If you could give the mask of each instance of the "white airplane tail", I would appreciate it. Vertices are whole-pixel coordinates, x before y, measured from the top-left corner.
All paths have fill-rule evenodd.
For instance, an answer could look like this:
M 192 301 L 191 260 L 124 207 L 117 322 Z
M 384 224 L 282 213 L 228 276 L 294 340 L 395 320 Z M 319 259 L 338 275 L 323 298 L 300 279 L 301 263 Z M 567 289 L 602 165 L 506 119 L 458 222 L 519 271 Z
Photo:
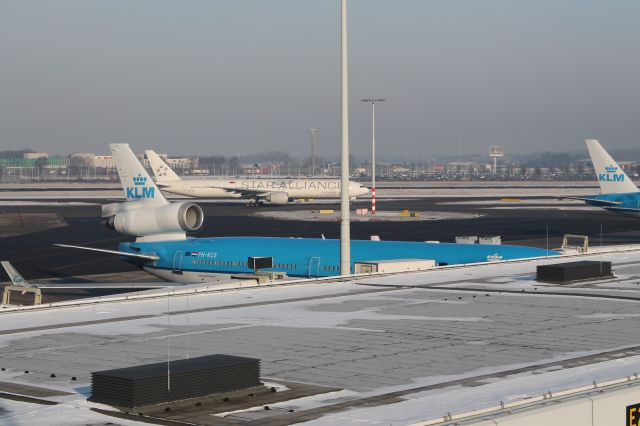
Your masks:
M 168 182 L 173 182 L 181 180 L 179 176 L 165 163 L 155 151 L 151 150 L 147 150 L 145 151 L 147 158 L 148 158 L 157 183 L 161 184 Z
M 119 175 L 125 196 L 127 201 L 137 201 L 144 202 L 145 205 L 158 205 L 169 204 L 154 182 L 150 177 L 131 149 L 128 144 L 111 144 L 110 146 L 115 164 Z
M 11 264 L 9 261 L 1 261 L 0 263 L 5 270 L 10 279 L 15 286 L 25 287 L 30 288 L 32 287 L 17 271 Z
M 601 145 L 596 139 L 589 139 L 585 141 L 592 161 L 601 190 L 602 194 L 639 192 L 639 189 Z

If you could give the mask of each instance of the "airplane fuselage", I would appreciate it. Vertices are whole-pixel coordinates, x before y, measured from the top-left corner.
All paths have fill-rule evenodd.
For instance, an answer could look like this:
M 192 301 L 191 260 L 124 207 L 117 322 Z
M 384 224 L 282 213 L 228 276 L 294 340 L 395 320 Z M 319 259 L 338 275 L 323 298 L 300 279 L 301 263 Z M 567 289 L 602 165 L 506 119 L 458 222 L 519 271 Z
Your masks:
M 120 251 L 141 254 L 150 254 L 160 257 L 155 261 L 131 261 L 154 275 L 171 281 L 184 282 L 197 282 L 208 281 L 216 275 L 225 274 L 252 273 L 247 263 L 249 257 L 273 257 L 273 267 L 264 271 L 282 271 L 293 277 L 319 277 L 340 275 L 339 264 L 339 240 L 266 237 L 220 237 L 216 238 L 190 238 L 185 240 L 156 242 L 128 242 L 120 244 Z M 352 271 L 355 262 L 400 259 L 433 259 L 439 265 L 448 265 L 557 255 L 556 252 L 531 247 L 502 245 L 466 245 L 447 243 L 353 240 L 351 244 L 351 263 Z
M 164 182 L 160 183 L 162 190 L 170 193 L 200 198 L 239 198 L 243 196 L 243 191 L 257 195 L 282 192 L 287 194 L 290 199 L 302 198 L 331 199 L 339 198 L 341 193 L 341 180 L 329 179 L 237 179 L 231 180 L 217 179 L 194 180 L 183 180 L 172 182 Z M 356 197 L 367 193 L 368 189 L 352 182 L 350 188 L 350 195 Z

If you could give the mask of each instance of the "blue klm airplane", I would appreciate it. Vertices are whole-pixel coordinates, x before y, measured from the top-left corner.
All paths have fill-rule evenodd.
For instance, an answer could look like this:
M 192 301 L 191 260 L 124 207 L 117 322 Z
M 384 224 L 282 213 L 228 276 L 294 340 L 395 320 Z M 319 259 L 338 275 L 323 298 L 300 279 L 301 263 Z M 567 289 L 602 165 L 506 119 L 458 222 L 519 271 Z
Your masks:
M 599 207 L 608 210 L 621 213 L 640 214 L 640 190 L 601 145 L 596 139 L 590 139 L 585 141 L 594 167 L 599 184 L 601 189 L 600 194 L 586 197 L 564 197 L 583 201 L 589 205 Z
M 127 201 L 103 206 L 103 216 L 107 218 L 107 225 L 119 232 L 136 237 L 136 241 L 121 243 L 118 250 L 108 250 L 86 247 L 65 245 L 61 246 L 115 254 L 156 276 L 170 281 L 185 282 L 213 281 L 222 274 L 249 273 L 257 269 L 286 272 L 290 276 L 304 277 L 339 276 L 339 240 L 268 237 L 241 237 L 189 238 L 186 233 L 201 228 L 203 221 L 203 212 L 199 206 L 191 202 L 181 202 L 169 203 L 163 196 L 127 144 L 112 144 L 111 148 Z M 548 256 L 559 253 L 536 248 L 520 246 L 356 240 L 351 242 L 351 271 L 355 262 L 408 259 L 424 259 L 435 260 L 438 265 L 447 265 Z

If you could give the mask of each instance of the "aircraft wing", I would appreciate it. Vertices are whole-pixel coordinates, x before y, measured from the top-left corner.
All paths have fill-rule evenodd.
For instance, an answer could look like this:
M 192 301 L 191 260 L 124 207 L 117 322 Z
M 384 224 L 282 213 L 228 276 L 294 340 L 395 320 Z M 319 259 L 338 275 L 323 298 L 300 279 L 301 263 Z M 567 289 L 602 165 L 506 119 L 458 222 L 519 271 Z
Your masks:
M 622 204 L 622 202 L 618 201 L 612 201 L 600 199 L 583 197 L 568 196 L 566 197 L 561 197 L 561 199 L 571 199 L 583 201 L 591 203 L 595 205 L 600 205 L 604 207 L 611 206 L 617 206 Z
M 9 261 L 1 261 L 0 263 L 15 286 L 31 288 L 34 287 L 28 283 L 17 271 L 11 264 Z
M 78 249 L 98 252 L 116 255 L 128 257 L 138 259 L 156 261 L 154 260 L 159 260 L 159 256 L 142 254 L 132 253 L 113 250 L 102 249 L 89 247 L 61 244 L 54 244 L 55 246 L 67 248 L 73 248 Z
M 241 197 L 253 197 L 251 196 L 260 197 L 264 197 L 275 191 L 260 189 L 248 189 L 244 188 L 228 187 L 218 186 L 216 187 L 230 193 L 240 194 Z M 275 192 L 280 192 L 279 190 Z
M 62 283 L 38 284 L 38 288 L 43 289 L 55 289 L 62 290 L 60 289 L 69 290 L 73 289 L 84 290 L 115 290 L 120 289 L 125 290 L 145 290 L 171 287 L 175 285 L 174 283 L 166 283 L 162 282 L 156 283 L 99 283 Z

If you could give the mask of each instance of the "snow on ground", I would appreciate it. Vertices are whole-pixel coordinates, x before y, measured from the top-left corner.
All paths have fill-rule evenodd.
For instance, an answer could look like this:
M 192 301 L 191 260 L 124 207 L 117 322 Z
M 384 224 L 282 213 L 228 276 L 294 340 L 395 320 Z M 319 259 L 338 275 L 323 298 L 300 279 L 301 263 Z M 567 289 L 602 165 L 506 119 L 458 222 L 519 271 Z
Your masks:
M 436 390 L 418 393 L 406 396 L 407 401 L 375 407 L 357 408 L 329 415 L 303 424 L 316 426 L 333 425 L 402 425 L 441 417 L 449 413 L 459 413 L 498 405 L 502 402 L 511 402 L 536 396 L 549 392 L 555 392 L 589 385 L 593 383 L 631 375 L 640 370 L 640 356 L 627 358 L 563 370 L 550 371 L 543 374 L 532 375 L 528 373 L 522 374 L 479 386 L 471 387 L 458 386 L 444 390 Z
M 471 387 L 454 386 L 409 394 L 406 401 L 388 405 L 353 409 L 319 418 L 311 424 L 403 424 L 535 395 L 629 375 L 640 370 L 640 356 L 613 359 L 604 357 L 588 365 L 565 369 L 561 366 L 502 378 L 501 371 L 629 348 L 636 344 L 637 332 L 631 325 L 638 315 L 634 302 L 580 297 L 508 294 L 477 298 L 464 286 L 517 291 L 521 289 L 580 293 L 637 294 L 637 290 L 544 286 L 532 281 L 537 264 L 563 262 L 568 258 L 549 258 L 530 261 L 462 267 L 380 277 L 359 277 L 347 282 L 311 281 L 307 284 L 236 290 L 186 296 L 177 296 L 0 314 L 0 331 L 10 332 L 0 336 L 0 350 L 7 364 L 15 358 L 12 368 L 0 373 L 0 381 L 32 384 L 55 367 L 84 373 L 77 383 L 53 378 L 50 387 L 76 392 L 73 396 L 59 398 L 60 406 L 46 407 L 8 401 L 0 415 L 17 424 L 81 424 L 104 421 L 104 417 L 88 410 L 92 405 L 82 400 L 87 391 L 87 371 L 95 371 L 96 366 L 131 362 L 130 353 L 139 362 L 157 358 L 168 342 L 182 342 L 187 334 L 203 354 L 212 350 L 262 354 L 267 381 L 292 380 L 343 388 L 340 392 L 279 403 L 273 407 L 293 408 L 296 412 L 342 401 L 421 387 L 486 374 L 496 375 Z M 614 261 L 624 281 L 637 276 L 640 251 L 600 254 L 583 258 Z M 44 370 L 23 375 L 19 369 L 31 361 Z M 412 286 L 451 286 L 457 289 L 417 289 Z M 20 331 L 30 327 L 52 327 L 48 329 Z M 78 322 L 108 320 L 102 323 L 74 324 Z M 199 309 L 186 315 L 175 311 Z M 441 372 L 453 364 L 450 375 Z

